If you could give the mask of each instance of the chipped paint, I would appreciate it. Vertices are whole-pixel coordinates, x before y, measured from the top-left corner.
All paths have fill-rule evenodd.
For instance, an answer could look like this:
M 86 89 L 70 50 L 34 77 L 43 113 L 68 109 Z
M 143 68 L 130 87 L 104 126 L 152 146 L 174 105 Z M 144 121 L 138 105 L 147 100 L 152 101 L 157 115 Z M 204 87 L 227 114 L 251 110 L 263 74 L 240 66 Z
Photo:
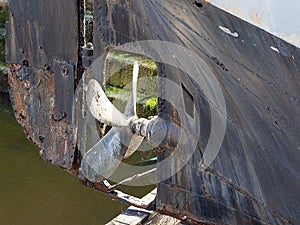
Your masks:
M 238 36 L 240 35 L 236 32 L 233 32 L 229 29 L 220 25 L 219 24 L 219 28 L 224 32 L 236 38 L 240 37 Z
M 279 49 L 273 46 L 270 46 L 271 49 L 279 54 L 280 53 Z

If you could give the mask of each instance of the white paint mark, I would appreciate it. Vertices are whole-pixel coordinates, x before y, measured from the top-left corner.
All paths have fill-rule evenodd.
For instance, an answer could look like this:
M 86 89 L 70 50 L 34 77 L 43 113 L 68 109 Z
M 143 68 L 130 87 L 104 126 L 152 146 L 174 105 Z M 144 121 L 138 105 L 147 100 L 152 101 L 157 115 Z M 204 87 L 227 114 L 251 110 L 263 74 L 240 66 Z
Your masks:
M 278 50 L 279 49 L 273 46 L 269 47 L 274 51 L 278 53 L 279 55 L 280 51 Z
M 228 28 L 221 26 L 218 27 L 224 32 L 236 38 L 240 36 L 239 35 L 237 32 L 231 32 Z

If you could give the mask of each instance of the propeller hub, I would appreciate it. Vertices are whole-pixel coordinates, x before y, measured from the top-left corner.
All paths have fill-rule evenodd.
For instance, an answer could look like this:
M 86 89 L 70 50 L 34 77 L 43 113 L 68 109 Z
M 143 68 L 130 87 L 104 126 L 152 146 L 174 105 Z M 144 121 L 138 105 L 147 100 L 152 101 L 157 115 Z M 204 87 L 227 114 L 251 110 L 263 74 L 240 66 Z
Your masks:
M 149 143 L 155 147 L 159 146 L 164 140 L 167 134 L 168 126 L 166 121 L 162 119 L 157 116 L 154 117 L 150 119 L 140 118 L 132 121 L 130 127 L 133 133 L 141 136 L 146 138 Z

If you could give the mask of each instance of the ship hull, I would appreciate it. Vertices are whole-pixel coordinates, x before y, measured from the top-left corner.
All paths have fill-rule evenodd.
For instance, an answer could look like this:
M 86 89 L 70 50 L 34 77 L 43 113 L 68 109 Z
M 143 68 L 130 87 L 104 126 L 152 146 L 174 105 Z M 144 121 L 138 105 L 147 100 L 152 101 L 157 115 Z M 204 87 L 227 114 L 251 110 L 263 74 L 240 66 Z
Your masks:
M 300 108 L 300 49 L 261 29 L 204 1 L 124 1 L 95 1 L 94 8 L 94 59 L 103 54 L 109 49 L 130 42 L 153 40 L 177 44 L 194 52 L 208 67 L 219 83 L 226 106 L 226 126 L 225 135 L 217 156 L 205 170 L 201 170 L 201 161 L 212 130 L 212 120 L 208 102 L 199 83 L 188 74 L 169 65 L 158 63 L 159 77 L 171 80 L 179 86 L 184 86 L 193 97 L 192 102 L 186 109 L 195 105 L 199 112 L 200 128 L 200 135 L 195 152 L 186 165 L 170 178 L 161 180 L 158 184 L 155 210 L 183 219 L 214 224 L 296 224 L 300 219 L 300 184 L 299 136 L 300 124 L 299 118 Z M 46 149 L 45 137 L 42 142 L 35 130 L 34 121 L 22 119 L 21 110 L 29 117 L 39 118 L 43 121 L 51 120 L 44 130 L 54 127 L 61 131 L 61 126 L 71 132 L 71 122 L 59 114 L 63 110 L 69 110 L 70 105 L 64 104 L 73 97 L 58 98 L 63 85 L 68 86 L 68 92 L 71 97 L 70 81 L 57 75 L 48 82 L 58 84 L 54 87 L 37 85 L 39 81 L 34 79 L 35 86 L 29 90 L 37 95 L 30 95 L 26 87 L 21 85 L 13 68 L 26 57 L 33 67 L 40 69 L 56 54 L 50 51 L 45 53 L 46 57 L 42 57 L 42 62 L 35 58 L 36 52 L 29 55 L 26 51 L 26 42 L 18 42 L 18 48 L 25 49 L 25 53 L 14 53 L 12 47 L 8 56 L 11 63 L 10 74 L 11 94 L 17 117 L 32 138 L 42 149 Z M 68 169 L 76 169 L 74 158 L 75 144 L 71 134 L 63 139 L 55 139 L 52 149 L 41 153 L 46 160 L 58 159 L 53 163 Z M 46 113 L 38 116 L 37 107 L 28 107 L 39 94 L 46 103 L 49 99 L 45 94 L 49 88 L 53 88 L 49 95 L 57 100 L 57 106 L 62 105 L 68 109 L 58 110 L 54 117 Z M 172 102 L 169 104 L 159 103 L 159 117 L 168 117 L 177 120 L 172 107 Z M 177 147 L 170 145 L 158 151 L 158 162 L 164 161 Z M 77 60 L 76 49 L 69 44 L 65 46 L 74 52 L 69 56 L 58 53 L 64 60 L 71 56 L 73 61 Z M 158 97 L 162 97 L 166 88 L 164 83 L 159 83 Z M 176 159 L 168 169 L 173 170 L 177 165 Z M 10 23 L 10 34 L 14 35 L 12 31 L 16 24 Z M 41 111 L 53 110 L 49 101 L 48 106 Z M 163 177 L 164 171 L 158 169 L 158 177 Z M 70 150 L 61 148 L 62 143 L 66 143 Z M 20 98 L 20 92 L 26 94 L 26 100 Z M 40 78 L 46 74 L 39 74 L 32 79 Z M 16 46 L 13 40 L 7 45 Z M 54 136 L 48 132 L 47 136 Z M 62 62 L 56 59 L 57 64 Z

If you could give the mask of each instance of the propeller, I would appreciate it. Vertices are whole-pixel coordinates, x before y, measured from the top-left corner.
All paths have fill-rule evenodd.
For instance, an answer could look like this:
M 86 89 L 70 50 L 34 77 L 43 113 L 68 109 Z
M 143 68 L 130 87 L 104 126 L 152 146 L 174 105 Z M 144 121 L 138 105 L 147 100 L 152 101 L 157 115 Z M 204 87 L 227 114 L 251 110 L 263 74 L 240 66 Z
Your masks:
M 101 140 L 84 155 L 81 164 L 81 171 L 84 177 L 93 182 L 100 182 L 111 176 L 118 167 L 122 159 L 128 157 L 134 153 L 138 148 L 147 134 L 146 128 L 155 121 L 151 120 L 139 119 L 136 114 L 136 104 L 137 82 L 139 71 L 139 67 L 138 62 L 134 62 L 133 69 L 132 94 L 126 106 L 124 113 L 120 112 L 109 100 L 99 84 L 96 80 L 92 79 L 89 81 L 86 98 L 89 109 L 92 115 L 98 120 L 112 126 L 112 128 Z

